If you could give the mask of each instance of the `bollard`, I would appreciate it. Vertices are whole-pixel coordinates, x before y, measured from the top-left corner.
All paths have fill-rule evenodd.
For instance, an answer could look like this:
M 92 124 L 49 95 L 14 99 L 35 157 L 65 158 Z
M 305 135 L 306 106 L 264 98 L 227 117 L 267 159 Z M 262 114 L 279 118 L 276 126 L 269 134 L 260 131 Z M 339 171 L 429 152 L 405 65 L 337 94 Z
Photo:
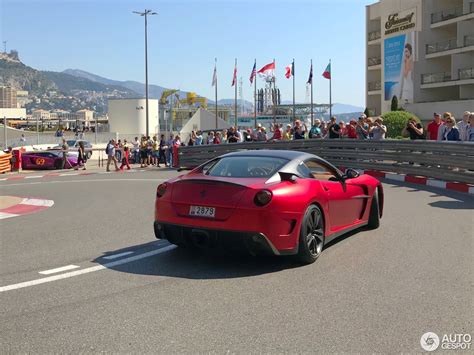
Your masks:
M 179 167 L 179 163 L 178 148 L 179 146 L 175 144 L 173 146 L 173 157 L 172 161 L 173 165 L 173 168 L 177 168 Z
M 13 169 L 11 170 L 21 172 L 22 168 L 21 153 L 21 149 L 16 149 L 12 151 L 13 157 Z

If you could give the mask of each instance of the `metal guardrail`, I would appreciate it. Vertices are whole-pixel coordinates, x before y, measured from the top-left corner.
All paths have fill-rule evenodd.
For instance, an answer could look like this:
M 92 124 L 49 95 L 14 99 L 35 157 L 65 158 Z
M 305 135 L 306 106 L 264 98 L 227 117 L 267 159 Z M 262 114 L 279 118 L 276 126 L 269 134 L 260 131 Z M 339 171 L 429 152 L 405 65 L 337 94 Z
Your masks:
M 368 33 L 368 40 L 369 42 L 372 41 L 376 40 L 381 38 L 381 31 L 379 30 L 375 31 L 373 31 Z
M 449 72 L 442 72 L 438 73 L 434 73 L 422 74 L 421 77 L 421 83 L 424 84 L 437 83 L 451 81 L 451 73 Z
M 458 70 L 458 76 L 459 80 L 464 80 L 473 79 L 474 77 L 474 68 L 464 68 Z
M 376 91 L 381 90 L 381 82 L 369 82 L 368 85 L 368 91 Z
M 437 53 L 454 49 L 458 48 L 457 41 L 456 37 L 451 39 L 442 41 L 434 43 L 427 44 L 426 47 L 426 54 L 430 54 Z
M 440 22 L 445 21 L 462 16 L 463 14 L 463 8 L 461 7 L 455 7 L 457 8 L 453 8 L 440 11 L 431 14 L 431 24 L 434 24 Z
M 368 65 L 369 67 L 379 65 L 381 64 L 381 57 L 371 57 L 369 58 L 368 59 Z
M 339 167 L 347 167 L 368 170 L 376 170 L 418 176 L 424 176 L 436 179 L 474 184 L 474 144 L 467 142 L 444 142 L 397 140 L 373 141 L 365 141 L 346 139 L 308 140 L 240 143 L 230 144 L 179 147 L 179 166 L 184 167 L 194 167 L 208 160 L 224 154 L 241 150 L 269 149 L 302 151 L 317 155 L 329 161 Z

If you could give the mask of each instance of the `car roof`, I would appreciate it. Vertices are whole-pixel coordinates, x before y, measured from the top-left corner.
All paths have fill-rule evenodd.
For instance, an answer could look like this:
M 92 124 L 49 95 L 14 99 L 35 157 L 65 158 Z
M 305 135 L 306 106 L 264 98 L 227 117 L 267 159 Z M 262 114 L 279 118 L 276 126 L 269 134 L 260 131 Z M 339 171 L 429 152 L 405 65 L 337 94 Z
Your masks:
M 305 160 L 309 158 L 320 158 L 312 154 L 307 153 L 298 151 L 284 150 L 244 150 L 246 151 L 241 151 L 229 153 L 222 156 L 222 157 L 241 156 L 251 156 L 268 157 L 285 158 L 283 159 L 293 160 L 297 159 L 301 160 Z

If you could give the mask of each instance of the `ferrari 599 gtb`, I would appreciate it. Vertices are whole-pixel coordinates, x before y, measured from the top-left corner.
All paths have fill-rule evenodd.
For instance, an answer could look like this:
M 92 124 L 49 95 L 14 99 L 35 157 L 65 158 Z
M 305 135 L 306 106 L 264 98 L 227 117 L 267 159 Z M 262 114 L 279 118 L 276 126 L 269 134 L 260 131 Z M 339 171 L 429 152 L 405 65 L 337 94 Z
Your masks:
M 368 175 L 360 175 L 352 168 L 343 173 L 333 165 L 318 156 L 296 151 L 268 150 L 256 150 L 230 153 L 208 161 L 189 172 L 159 185 L 156 192 L 154 231 L 157 238 L 166 239 L 171 243 L 181 246 L 234 248 L 243 247 L 252 253 L 268 252 L 278 255 L 296 255 L 304 263 L 313 263 L 322 252 L 325 243 L 345 233 L 361 227 L 378 228 L 383 209 L 383 187 L 377 179 Z

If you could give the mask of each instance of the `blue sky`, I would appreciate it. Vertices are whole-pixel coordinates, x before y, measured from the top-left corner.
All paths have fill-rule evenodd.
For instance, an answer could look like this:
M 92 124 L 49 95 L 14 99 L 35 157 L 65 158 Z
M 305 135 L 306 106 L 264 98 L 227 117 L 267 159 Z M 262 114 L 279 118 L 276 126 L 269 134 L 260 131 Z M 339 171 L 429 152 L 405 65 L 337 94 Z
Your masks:
M 149 83 L 195 92 L 212 99 L 215 93 L 211 85 L 214 58 L 218 57 L 219 98 L 231 98 L 235 95 L 231 86 L 234 58 L 238 58 L 238 77 L 243 76 L 244 99 L 252 100 L 253 89 L 248 80 L 254 59 L 257 58 L 257 69 L 275 59 L 277 64 L 277 84 L 280 88 L 283 100 L 292 100 L 292 82 L 284 77 L 284 68 L 295 58 L 296 100 L 306 102 L 306 85 L 311 57 L 314 65 L 314 98 L 316 102 L 328 102 L 328 81 L 320 76 L 331 57 L 332 63 L 332 97 L 334 102 L 364 106 L 365 64 L 365 5 L 376 2 L 363 0 L 295 0 L 291 1 L 247 0 L 232 1 L 202 0 L 148 1 L 128 0 L 1 0 L 1 41 L 8 40 L 7 49 L 17 49 L 23 62 L 37 69 L 59 71 L 69 68 L 80 69 L 116 80 L 134 80 L 144 82 L 144 20 L 131 11 L 149 8 L 160 14 L 149 18 L 148 34 L 149 38 Z M 258 86 L 263 87 L 263 81 L 259 78 Z

